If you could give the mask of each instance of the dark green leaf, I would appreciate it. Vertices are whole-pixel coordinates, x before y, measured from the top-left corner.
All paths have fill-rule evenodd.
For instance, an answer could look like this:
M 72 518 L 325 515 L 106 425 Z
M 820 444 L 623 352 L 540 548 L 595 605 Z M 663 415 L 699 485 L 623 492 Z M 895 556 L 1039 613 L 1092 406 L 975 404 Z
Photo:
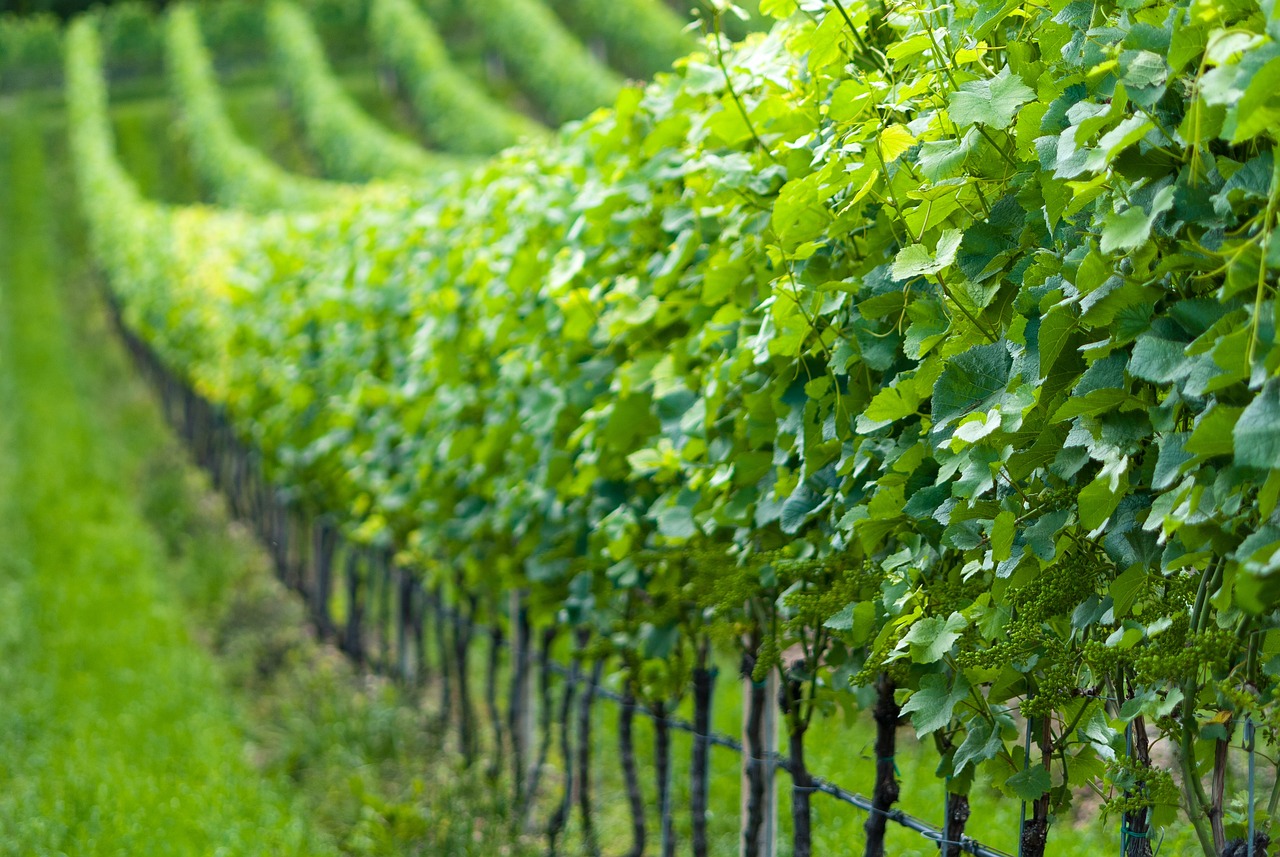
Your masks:
M 935 428 L 941 428 L 957 418 L 975 411 L 984 411 L 995 405 L 1001 398 L 1009 381 L 1012 358 L 1002 342 L 973 347 L 948 361 L 935 384 L 932 405 Z
M 1273 378 L 1265 384 L 1260 392 L 1241 414 L 1233 429 L 1235 459 L 1238 464 L 1267 469 L 1280 469 L 1280 380 Z

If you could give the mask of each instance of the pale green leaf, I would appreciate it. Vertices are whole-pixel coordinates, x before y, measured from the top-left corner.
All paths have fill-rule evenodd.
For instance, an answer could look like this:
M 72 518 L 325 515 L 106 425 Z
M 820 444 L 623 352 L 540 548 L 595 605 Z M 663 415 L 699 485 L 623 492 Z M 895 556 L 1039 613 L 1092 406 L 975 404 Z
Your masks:
M 946 655 L 967 626 L 967 621 L 959 612 L 954 612 L 948 617 L 928 617 L 915 623 L 902 641 L 910 645 L 911 658 L 914 662 L 924 664 L 934 663 Z
M 1012 511 L 1004 510 L 997 515 L 993 522 L 990 540 L 993 558 L 998 563 L 1010 558 L 1015 536 L 1016 516 Z
M 961 127 L 978 124 L 998 129 L 1006 129 L 1013 123 L 1018 107 L 1035 98 L 1035 93 L 1006 67 L 993 78 L 967 82 L 956 92 L 952 94 L 950 104 L 950 118 Z

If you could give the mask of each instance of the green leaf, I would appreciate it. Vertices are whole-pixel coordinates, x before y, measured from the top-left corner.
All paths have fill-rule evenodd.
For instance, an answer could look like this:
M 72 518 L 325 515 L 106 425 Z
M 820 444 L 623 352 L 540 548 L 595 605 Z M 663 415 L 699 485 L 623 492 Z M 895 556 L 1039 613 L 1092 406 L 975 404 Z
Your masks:
M 1140 206 L 1133 206 L 1118 214 L 1109 214 L 1104 218 L 1100 246 L 1103 252 L 1108 254 L 1123 250 L 1131 250 L 1142 246 L 1149 238 L 1151 227 L 1151 220 Z
M 1133 397 L 1126 390 L 1115 388 L 1096 389 L 1084 395 L 1076 394 L 1069 398 L 1052 414 L 1052 421 L 1058 422 L 1084 415 L 1094 415 L 1114 410 L 1133 401 Z
M 1143 114 L 1135 114 L 1121 121 L 1115 128 L 1104 134 L 1094 149 L 1090 151 L 1084 167 L 1087 172 L 1097 172 L 1106 168 L 1120 153 L 1140 140 L 1155 128 L 1154 123 Z
M 1256 532 L 1247 537 L 1239 546 L 1235 552 L 1234 557 L 1250 574 L 1257 576 L 1270 576 L 1280 569 L 1280 528 L 1273 525 L 1265 525 Z
M 1150 335 L 1144 335 L 1137 340 L 1128 367 L 1129 373 L 1137 378 L 1158 383 L 1168 383 L 1179 380 L 1189 374 L 1194 364 L 1184 353 L 1185 343 L 1176 342 Z
M 848 631 L 853 629 L 855 609 L 859 604 L 855 602 L 847 605 L 824 622 L 823 626 L 829 629 L 839 631 Z
M 936 428 L 940 428 L 959 417 L 972 412 L 989 409 L 1000 401 L 1009 381 L 1012 359 L 1002 342 L 974 347 L 958 355 L 947 362 L 935 384 L 932 402 L 932 412 Z
M 858 418 L 858 430 L 864 432 L 870 432 L 915 413 L 920 404 L 922 397 L 915 393 L 914 385 L 909 384 L 902 386 L 887 387 L 879 391 Z
M 1180 474 L 1182 466 L 1195 457 L 1186 451 L 1186 444 L 1189 434 L 1185 432 L 1171 432 L 1162 436 L 1158 443 L 1159 453 L 1152 481 L 1152 487 L 1157 490 L 1163 490 L 1171 486 Z
M 1147 580 L 1147 569 L 1140 564 L 1136 564 L 1112 582 L 1108 591 L 1112 599 L 1114 615 L 1117 620 L 1123 619 L 1128 614 Z
M 671 538 L 691 538 L 698 532 L 690 510 L 682 506 L 669 506 L 660 510 L 657 516 L 657 523 L 659 534 Z
M 921 678 L 920 687 L 902 706 L 901 713 L 911 715 L 912 724 L 920 737 L 949 725 L 956 705 L 968 696 L 970 686 L 962 675 L 956 676 L 955 683 L 952 687 L 946 675 L 930 674 Z
M 1034 764 L 1021 771 L 1014 774 L 1005 781 L 1005 787 L 1021 800 L 1028 801 L 1035 801 L 1050 790 L 1052 783 L 1049 771 L 1041 765 Z
M 1123 475 L 1117 479 L 1117 484 L 1113 486 L 1111 476 L 1104 473 L 1080 491 L 1078 500 L 1080 521 L 1083 526 L 1090 530 L 1095 529 L 1105 523 L 1115 510 L 1128 488 L 1127 476 Z
M 1120 58 L 1122 77 L 1126 90 L 1134 102 L 1148 108 L 1153 107 L 1164 92 L 1168 74 L 1168 67 L 1163 57 L 1151 51 L 1141 50 L 1139 51 L 1124 51 Z
M 784 19 L 795 13 L 797 6 L 795 0 L 761 0 L 759 7 L 760 14 L 773 17 L 780 20 Z
M 1280 469 L 1280 379 L 1273 378 L 1265 384 L 1260 392 L 1241 414 L 1232 431 L 1236 463 L 1241 465 L 1269 469 Z
M 959 774 L 967 767 L 996 757 L 1003 746 L 999 724 L 983 719 L 978 719 L 972 722 L 963 742 L 956 750 L 953 759 L 954 774 Z
M 1242 413 L 1242 408 L 1220 405 L 1216 405 L 1210 410 L 1201 416 L 1185 446 L 1186 452 L 1199 456 L 1231 455 L 1234 451 L 1233 437 L 1235 425 Z
M 1012 511 L 1004 510 L 997 515 L 993 522 L 990 539 L 992 551 L 992 557 L 997 563 L 1011 558 L 1015 534 L 1016 516 Z
M 931 181 L 938 182 L 960 174 L 967 158 L 977 147 L 980 136 L 976 131 L 972 130 L 958 140 L 953 139 L 930 141 L 921 144 L 918 160 L 921 173 Z
M 830 216 L 824 204 L 826 196 L 833 191 L 821 187 L 820 174 L 814 173 L 787 183 L 780 191 L 774 205 L 771 222 L 785 247 L 792 248 L 822 235 L 830 221 Z
M 980 124 L 997 129 L 1007 129 L 1013 122 L 1019 107 L 1035 98 L 1035 93 L 1006 67 L 993 78 L 967 82 L 956 92 L 952 94 L 950 102 L 950 117 L 958 126 L 965 127 L 975 124 Z
M 915 143 L 915 139 L 905 125 L 895 124 L 882 129 L 876 138 L 877 151 L 884 159 L 882 166 L 893 163 L 896 159 L 909 150 Z
M 1040 374 L 1042 378 L 1048 378 L 1072 333 L 1076 329 L 1078 321 L 1071 306 L 1056 305 L 1046 313 L 1039 328 L 1038 339 L 1040 355 Z
M 1138 249 L 1148 241 L 1155 219 L 1162 213 L 1172 207 L 1174 199 L 1174 188 L 1170 185 L 1161 189 L 1152 201 L 1152 209 L 1150 213 L 1140 206 L 1135 205 L 1118 214 L 1109 212 L 1103 219 L 1100 247 L 1103 253 L 1110 254 L 1118 251 Z
M 976 40 L 982 40 L 1003 20 L 1013 11 L 1021 5 L 1020 0 L 1007 0 L 1003 3 L 998 0 L 987 0 L 978 5 L 970 25 L 972 29 L 972 37 Z
M 1245 90 L 1243 97 L 1229 108 L 1222 132 L 1234 143 L 1244 142 L 1264 133 L 1269 133 L 1273 140 L 1280 136 L 1277 130 L 1280 126 L 1280 56 L 1267 63 L 1253 75 Z
M 943 231 L 938 242 L 936 253 L 932 254 L 922 245 L 914 244 L 902 249 L 895 258 L 891 271 L 894 280 L 901 281 L 928 274 L 936 274 L 953 263 L 963 235 L 959 230 L 949 229 Z
M 902 641 L 910 645 L 911 657 L 914 662 L 922 664 L 934 663 L 946 655 L 967 626 L 967 621 L 964 616 L 954 611 L 948 618 L 930 617 L 916 622 Z
M 814 515 L 829 504 L 832 498 L 824 490 L 826 486 L 822 480 L 815 478 L 801 482 L 783 504 L 781 515 L 781 525 L 784 532 L 795 533 Z

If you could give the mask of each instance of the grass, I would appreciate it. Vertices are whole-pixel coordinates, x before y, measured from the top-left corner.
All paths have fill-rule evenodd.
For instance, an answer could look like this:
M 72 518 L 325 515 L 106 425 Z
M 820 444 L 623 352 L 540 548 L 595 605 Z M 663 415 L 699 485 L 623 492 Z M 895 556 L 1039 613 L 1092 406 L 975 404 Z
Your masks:
M 144 98 L 122 99 L 120 104 L 112 110 L 113 129 L 117 143 L 117 153 L 122 164 L 145 195 L 171 204 L 191 204 L 199 201 L 199 183 L 184 146 L 174 125 L 174 114 L 168 97 L 162 94 Z
M 0 708 L 0 829 L 5 853 L 331 854 L 286 790 L 257 774 L 212 661 L 190 640 L 184 617 L 170 592 L 162 545 L 120 487 L 127 485 L 126 448 L 120 435 L 103 429 L 85 366 L 71 348 L 72 332 L 59 296 L 59 258 L 69 236 L 57 234 L 53 194 L 69 176 L 46 172 L 40 123 L 7 122 L 4 234 L 8 236 L 4 344 L 6 435 L 3 470 L 6 480 L 2 549 L 7 625 L 0 667 L 6 702 Z
M 502 807 L 478 776 L 459 772 L 424 713 L 390 685 L 361 675 L 306 634 L 300 605 L 276 584 L 250 537 L 227 522 L 221 506 L 189 467 L 109 332 L 106 315 L 88 272 L 59 118 L 8 103 L 0 110 L 0 613 L 0 854 L 147 855 L 520 854 L 501 826 Z

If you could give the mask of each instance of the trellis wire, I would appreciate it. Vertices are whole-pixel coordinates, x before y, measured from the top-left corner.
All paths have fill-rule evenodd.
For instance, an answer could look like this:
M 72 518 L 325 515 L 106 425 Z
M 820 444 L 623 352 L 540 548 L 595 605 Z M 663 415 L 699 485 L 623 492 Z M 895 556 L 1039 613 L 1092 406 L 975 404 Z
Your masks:
M 359 665 L 395 678 L 405 660 L 402 645 L 410 633 L 420 636 L 422 628 L 408 632 L 398 624 L 415 615 L 421 620 L 428 606 L 438 608 L 460 632 L 486 629 L 426 589 L 418 579 L 393 587 L 394 578 L 404 570 L 391 568 L 390 551 L 345 543 L 346 552 L 331 543 L 327 557 L 320 562 L 291 564 L 297 550 L 311 550 L 325 536 L 290 538 L 297 519 L 289 497 L 267 484 L 258 452 L 239 440 L 225 415 L 169 370 L 146 343 L 124 325 L 115 301 L 107 295 L 113 324 L 140 372 L 158 393 L 165 417 L 190 450 L 197 464 L 209 473 L 213 486 L 227 497 L 231 514 L 254 525 L 267 545 L 280 580 L 301 595 L 320 636 L 336 635 L 339 648 Z M 810 773 L 811 790 L 869 813 L 880 812 L 889 820 L 945 848 L 950 845 L 977 857 L 1013 857 L 1007 852 L 987 846 L 966 835 L 958 842 L 948 842 L 945 831 L 899 809 L 877 810 L 870 799 Z M 771 764 L 792 774 L 791 758 L 772 750 L 763 758 L 749 757 L 741 740 L 713 731 L 703 735 L 690 721 L 669 715 L 659 716 L 644 706 L 634 705 L 635 711 L 655 722 L 741 755 L 749 765 Z M 331 614 L 332 570 L 326 566 L 341 552 L 345 555 L 347 623 L 338 629 Z M 591 681 L 564 665 L 548 660 L 543 667 L 569 684 L 581 685 Z M 628 704 L 623 695 L 595 684 L 592 696 L 619 705 Z M 342 537 L 326 516 L 318 516 L 306 522 L 340 541 Z M 369 652 L 366 640 L 372 630 L 365 627 L 366 612 L 372 613 L 376 628 L 377 652 Z M 392 611 L 389 598 L 393 588 L 410 600 L 407 608 L 403 601 Z M 397 641 L 396 658 L 390 657 L 391 633 L 388 623 L 393 624 Z M 363 582 L 355 567 L 363 559 L 367 569 Z M 442 650 L 442 671 L 449 655 Z M 504 634 L 503 649 L 511 648 Z

